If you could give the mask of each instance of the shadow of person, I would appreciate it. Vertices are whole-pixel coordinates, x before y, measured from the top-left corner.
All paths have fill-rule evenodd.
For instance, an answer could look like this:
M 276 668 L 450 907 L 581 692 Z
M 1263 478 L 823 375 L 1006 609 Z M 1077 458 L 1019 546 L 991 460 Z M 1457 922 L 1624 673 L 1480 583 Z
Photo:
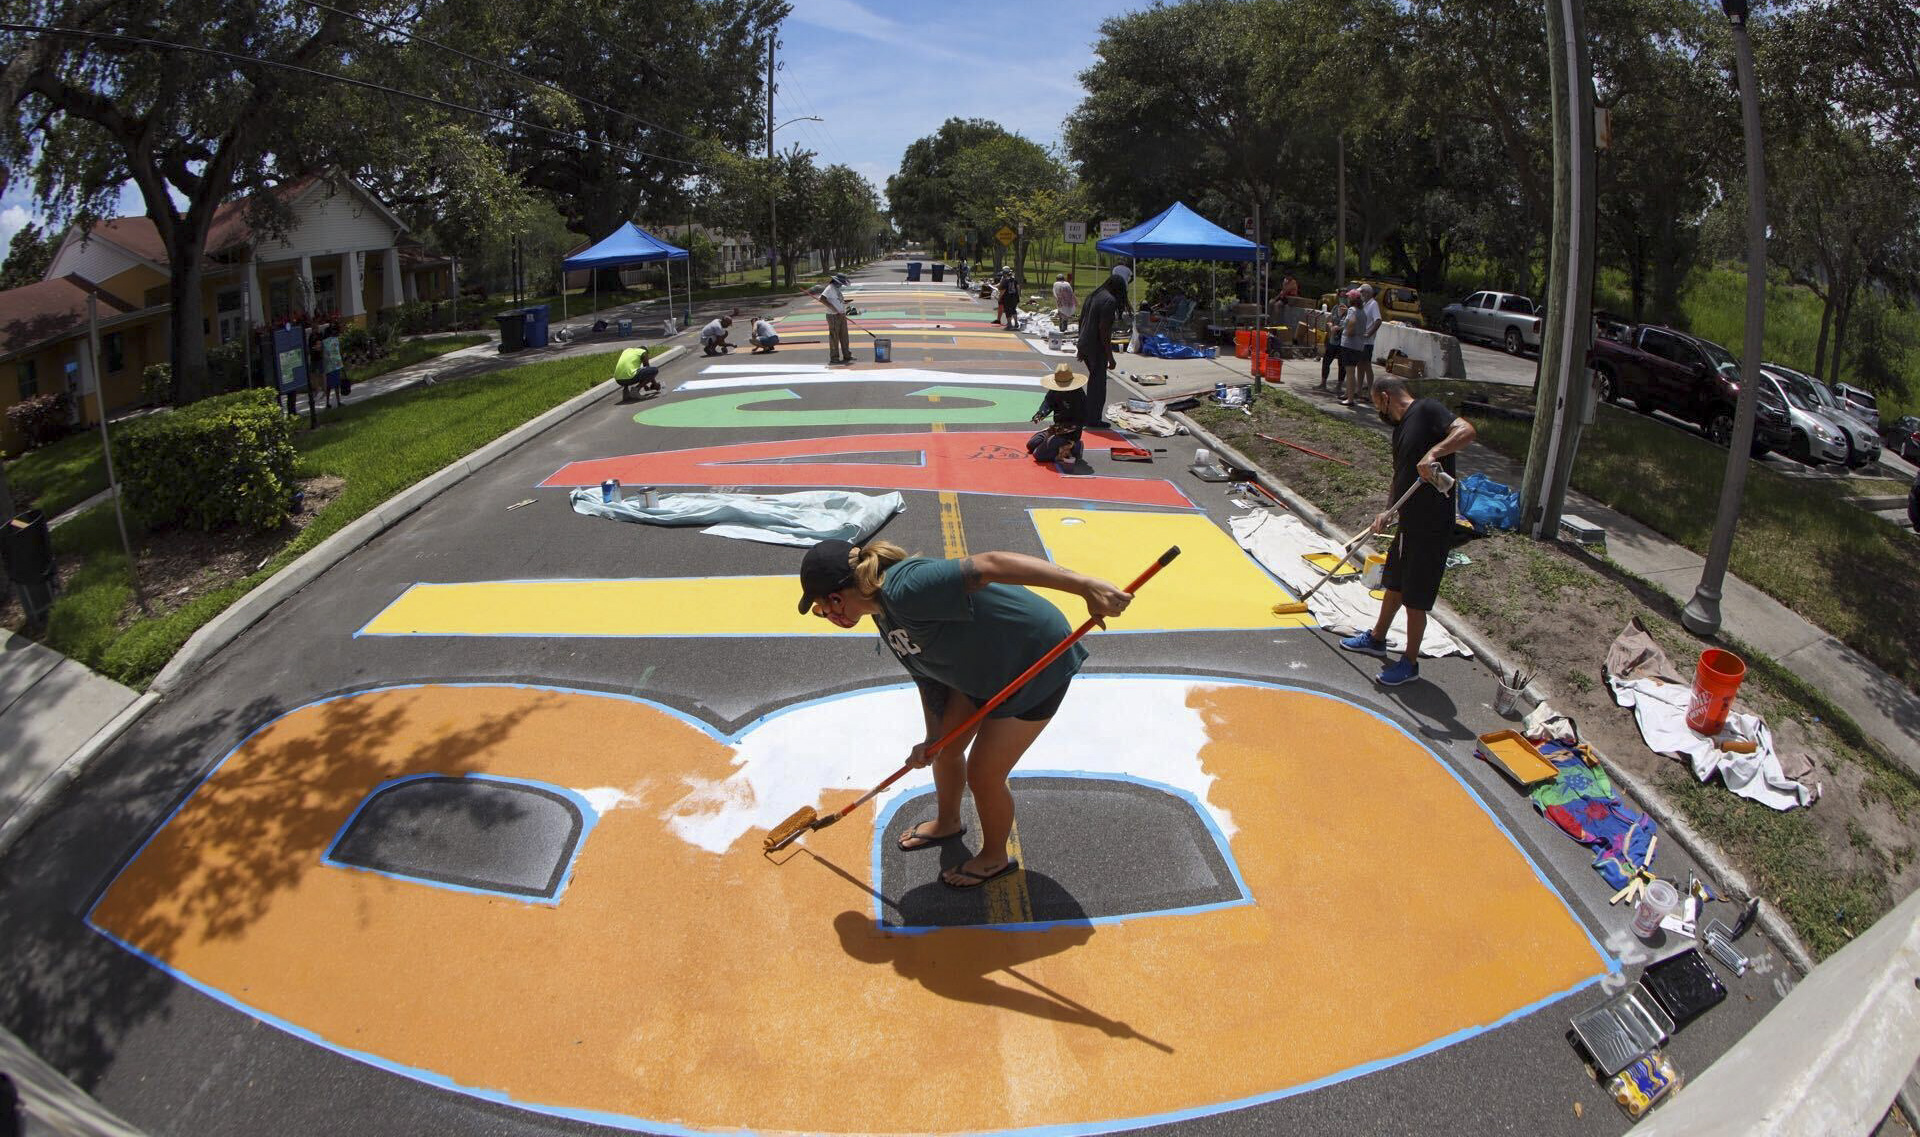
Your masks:
M 950 928 L 915 934 L 892 933 L 876 925 L 871 916 L 851 909 L 835 916 L 834 927 L 848 956 L 868 964 L 891 964 L 895 973 L 944 998 L 996 1007 L 1061 1023 L 1098 1029 L 1112 1038 L 1137 1040 L 1169 1054 L 1174 1049 L 1144 1034 L 1124 1022 L 1105 1016 L 1066 994 L 1049 987 L 1018 970 L 1020 965 L 1084 945 L 1096 933 L 1085 915 L 1016 932 L 987 928 Z M 1066 894 L 1048 879 L 1029 872 L 1030 885 Z M 1004 972 L 1014 983 L 999 982 L 992 976 Z M 922 888 L 947 888 L 938 882 Z
M 1398 703 L 1418 720 L 1420 732 L 1426 737 L 1441 740 L 1463 740 L 1477 737 L 1476 733 L 1459 721 L 1457 705 L 1443 687 L 1433 682 L 1413 682 L 1390 688 L 1382 688 L 1388 698 Z

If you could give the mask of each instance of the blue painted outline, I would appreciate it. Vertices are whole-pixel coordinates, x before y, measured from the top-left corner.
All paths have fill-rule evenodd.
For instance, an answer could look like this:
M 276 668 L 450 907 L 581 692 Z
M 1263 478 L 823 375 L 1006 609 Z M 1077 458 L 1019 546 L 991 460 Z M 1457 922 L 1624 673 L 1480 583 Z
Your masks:
M 1163 634 L 1171 632 L 1266 632 L 1303 630 L 1321 625 L 1308 613 L 1304 613 L 1310 624 L 1280 623 L 1262 627 L 1200 627 L 1173 629 L 1131 629 L 1123 627 L 1107 627 L 1102 634 Z M 1291 600 L 1298 600 L 1294 590 L 1236 541 L 1229 532 L 1223 532 L 1235 548 Z M 1059 563 L 1035 516 L 1041 509 L 1058 510 L 1059 506 L 1031 507 L 1026 512 L 1048 560 Z M 1153 514 L 1124 503 L 1114 503 L 1104 512 L 1135 513 L 1145 516 L 1169 516 L 1165 514 Z M 1203 511 L 1197 514 L 1179 514 L 1174 516 L 1202 516 L 1211 521 L 1211 515 Z
M 1204 824 L 1240 892 L 1241 899 L 1080 919 L 956 925 L 890 925 L 883 921 L 877 890 L 882 878 L 882 858 L 889 825 L 898 809 L 910 801 L 918 801 L 933 792 L 931 788 L 896 794 L 876 817 L 871 878 L 875 892 L 875 929 L 889 934 L 914 935 L 953 929 L 1035 932 L 1064 927 L 1089 927 L 1155 917 L 1193 915 L 1233 907 L 1252 906 L 1256 900 L 1242 875 L 1227 839 L 1208 810 L 1196 796 L 1181 788 L 1122 773 L 1057 770 L 1015 770 L 1010 774 L 1010 780 L 1045 777 L 1123 782 L 1146 787 L 1179 799 L 1189 806 Z
M 398 776 L 371 788 L 337 831 L 319 860 L 324 865 L 452 891 L 546 906 L 557 905 L 569 886 L 582 848 L 599 820 L 599 814 L 585 797 L 570 788 L 539 780 L 480 773 L 456 775 L 430 771 Z M 465 885 L 340 861 L 333 855 L 360 815 L 378 797 L 397 786 L 427 779 L 471 780 L 529 787 L 550 793 L 567 801 L 576 809 L 581 824 L 553 893 L 547 896 Z
M 508 688 L 590 695 L 644 704 L 730 744 L 780 715 L 848 697 L 911 687 L 911 682 L 862 687 L 789 704 L 755 718 L 730 735 L 668 705 L 638 696 L 545 684 L 510 682 L 416 683 L 367 688 L 326 697 L 291 709 L 250 732 L 198 780 L 115 873 L 83 916 L 83 923 L 95 933 L 181 983 L 238 1012 L 319 1047 L 422 1084 L 531 1113 L 592 1123 L 626 1131 L 659 1133 L 676 1137 L 718 1137 L 751 1132 L 735 1128 L 705 1130 L 593 1110 L 516 1100 L 504 1092 L 463 1085 L 440 1073 L 403 1064 L 325 1039 L 313 1031 L 249 1005 L 125 941 L 94 923 L 94 913 L 112 887 L 214 774 L 253 737 L 290 715 L 338 700 L 387 691 L 434 688 Z M 1488 816 L 1551 895 L 1558 899 L 1605 964 L 1605 971 L 1486 1023 L 1461 1029 L 1401 1053 L 1336 1071 L 1313 1081 L 1238 1099 L 1163 1113 L 1089 1123 L 1069 1123 L 1004 1130 L 1027 1137 L 1080 1137 L 1202 1118 L 1258 1106 L 1333 1085 L 1400 1064 L 1517 1021 L 1618 973 L 1622 966 L 1595 941 L 1586 924 L 1492 810 L 1443 757 L 1385 714 L 1328 692 L 1269 681 L 1174 673 L 1091 673 L 1099 678 L 1126 681 L 1179 681 L 1280 690 L 1333 699 L 1379 719 L 1428 754 Z

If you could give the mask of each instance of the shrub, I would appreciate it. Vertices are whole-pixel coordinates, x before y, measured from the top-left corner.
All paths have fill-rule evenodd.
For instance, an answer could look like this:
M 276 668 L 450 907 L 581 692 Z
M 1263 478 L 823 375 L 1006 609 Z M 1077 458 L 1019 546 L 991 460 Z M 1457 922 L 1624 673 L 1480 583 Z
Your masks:
M 238 390 L 250 386 L 248 371 L 248 348 L 243 340 L 235 339 L 208 349 L 206 357 L 210 390 L 222 392 Z
M 269 390 L 251 389 L 211 398 L 168 413 L 148 416 L 123 425 L 115 448 L 127 506 L 147 526 L 182 525 L 207 531 L 234 522 L 265 532 L 287 521 L 294 484 L 294 450 L 289 423 Z
M 142 402 L 152 406 L 169 405 L 173 402 L 175 397 L 170 364 L 162 362 L 148 365 L 142 372 Z
M 23 438 L 27 449 L 32 449 L 57 440 L 70 432 L 71 402 L 65 393 L 49 392 L 30 397 L 8 408 L 6 412 L 8 419 Z
M 386 353 L 376 343 L 373 335 L 363 325 L 353 325 L 344 329 L 341 335 L 341 348 L 343 359 L 348 367 L 362 366 L 379 358 Z

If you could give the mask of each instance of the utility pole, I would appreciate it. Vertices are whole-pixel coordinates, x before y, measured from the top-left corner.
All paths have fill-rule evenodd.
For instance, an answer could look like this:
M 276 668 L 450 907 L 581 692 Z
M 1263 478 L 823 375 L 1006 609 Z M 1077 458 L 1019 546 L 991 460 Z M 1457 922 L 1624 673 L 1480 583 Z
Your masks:
M 775 63 L 776 37 L 770 35 L 768 45 L 766 91 L 766 148 L 768 161 L 770 194 L 769 265 L 769 288 L 772 293 L 778 289 L 777 215 L 778 171 L 774 157 L 773 138 L 774 131 Z
M 1545 10 L 1550 72 L 1554 154 L 1554 209 L 1548 291 L 1548 316 L 1543 332 L 1534 424 L 1522 484 L 1522 517 L 1530 536 L 1540 540 L 1556 539 L 1586 402 L 1592 398 L 1586 360 L 1591 341 L 1591 299 L 1595 240 L 1596 161 L 1594 95 L 1582 0 L 1549 0 Z
M 1721 623 L 1720 598 L 1744 490 L 1754 428 L 1764 315 L 1766 221 L 1764 152 L 1753 58 L 1746 24 L 1748 0 L 1720 0 L 1731 25 L 1736 51 L 1736 67 L 1743 110 L 1749 205 L 1747 236 L 1747 289 L 1740 389 L 1717 519 L 1701 579 L 1681 618 L 1683 625 L 1700 636 L 1718 632 Z

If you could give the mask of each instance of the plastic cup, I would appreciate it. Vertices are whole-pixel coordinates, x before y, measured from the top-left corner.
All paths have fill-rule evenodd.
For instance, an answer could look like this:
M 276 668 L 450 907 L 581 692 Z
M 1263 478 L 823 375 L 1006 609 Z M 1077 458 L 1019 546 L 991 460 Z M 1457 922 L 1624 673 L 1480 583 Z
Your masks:
M 1677 910 L 1680 902 L 1677 889 L 1667 881 L 1657 879 L 1646 886 L 1636 907 L 1633 923 L 1633 932 L 1642 939 L 1650 938 L 1658 932 L 1662 919 Z

